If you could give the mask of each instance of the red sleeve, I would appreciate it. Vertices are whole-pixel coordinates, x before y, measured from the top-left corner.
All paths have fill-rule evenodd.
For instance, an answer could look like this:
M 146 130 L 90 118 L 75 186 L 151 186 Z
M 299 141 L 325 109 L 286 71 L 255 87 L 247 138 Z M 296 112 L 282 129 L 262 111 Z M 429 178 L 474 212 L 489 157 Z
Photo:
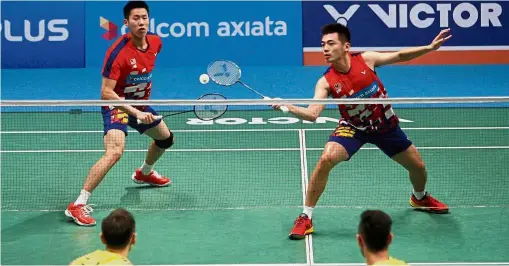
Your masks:
M 122 65 L 122 59 L 121 52 L 128 42 L 128 38 L 121 38 L 120 40 L 113 44 L 107 52 L 104 60 L 102 72 L 103 76 L 110 79 L 117 80 L 120 78 Z
M 114 63 L 108 63 L 107 61 L 108 57 L 106 57 L 104 63 L 103 69 L 102 71 L 102 75 L 107 78 L 114 80 L 118 80 L 120 77 L 121 70 L 120 61 L 118 57 L 112 62 Z

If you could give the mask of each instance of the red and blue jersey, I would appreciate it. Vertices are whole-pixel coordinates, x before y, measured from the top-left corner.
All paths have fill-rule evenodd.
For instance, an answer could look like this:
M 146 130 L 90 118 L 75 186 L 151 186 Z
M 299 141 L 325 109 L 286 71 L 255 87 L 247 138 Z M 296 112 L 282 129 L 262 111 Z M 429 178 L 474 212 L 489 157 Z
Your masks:
M 136 48 L 133 43 L 130 34 L 125 34 L 118 38 L 110 47 L 107 51 L 105 57 L 102 71 L 102 75 L 107 78 L 117 81 L 114 90 L 119 97 L 131 100 L 148 100 L 151 94 L 152 82 L 152 72 L 154 68 L 157 55 L 161 52 L 162 42 L 159 36 L 150 33 L 145 36 L 148 43 L 147 49 L 143 51 Z
M 333 98 L 388 98 L 387 92 L 384 86 L 378 77 L 375 71 L 371 70 L 364 60 L 361 53 L 348 54 L 351 60 L 351 69 L 346 73 L 340 73 L 331 66 L 327 70 L 323 75 L 327 81 Z M 338 104 L 341 120 L 360 130 L 368 132 L 383 132 L 396 127 L 399 123 L 399 119 L 395 114 L 390 104 Z

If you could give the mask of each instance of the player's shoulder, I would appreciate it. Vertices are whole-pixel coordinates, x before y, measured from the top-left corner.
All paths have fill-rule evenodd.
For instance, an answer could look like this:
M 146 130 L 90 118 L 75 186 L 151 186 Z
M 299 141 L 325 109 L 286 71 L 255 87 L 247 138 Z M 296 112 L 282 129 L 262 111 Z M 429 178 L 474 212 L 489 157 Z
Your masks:
M 90 264 L 97 265 L 132 265 L 132 263 L 127 259 L 118 254 L 102 250 L 96 250 L 74 260 L 70 265 L 92 265 Z
M 72 261 L 69 265 L 83 265 L 89 263 L 95 258 L 100 254 L 100 250 L 95 250 L 95 251 L 88 253 L 77 258 Z
M 146 38 L 150 41 L 148 42 L 152 41 L 153 43 L 154 41 L 156 42 L 160 42 L 158 43 L 162 42 L 162 41 L 159 35 L 156 34 L 151 32 L 149 32 L 146 34 Z
M 156 52 L 160 52 L 162 48 L 162 39 L 156 34 L 149 32 L 146 36 L 148 42 L 151 47 L 152 50 L 153 48 Z
M 356 63 L 354 62 L 364 61 L 365 52 L 363 51 L 359 52 L 350 52 L 349 55 L 352 60 L 352 62 L 353 62 Z
M 373 265 L 404 265 L 408 265 L 405 261 L 401 260 L 391 257 L 389 257 L 389 259 L 382 261 L 377 262 Z
M 125 34 L 121 36 L 111 44 L 106 53 L 106 57 L 111 57 L 116 58 L 124 49 L 131 40 L 131 37 L 127 34 Z
M 329 65 L 323 73 L 322 76 L 322 78 L 325 77 L 334 73 L 332 67 L 332 65 Z

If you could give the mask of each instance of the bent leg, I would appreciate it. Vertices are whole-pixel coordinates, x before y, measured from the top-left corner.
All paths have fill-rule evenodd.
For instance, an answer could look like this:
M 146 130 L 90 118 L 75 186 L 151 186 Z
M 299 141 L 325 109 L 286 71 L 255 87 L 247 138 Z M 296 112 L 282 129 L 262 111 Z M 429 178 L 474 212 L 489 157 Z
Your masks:
M 427 180 L 427 171 L 423 161 L 418 151 L 414 145 L 412 145 L 407 149 L 397 154 L 392 157 L 393 160 L 405 168 L 409 173 L 409 177 L 411 182 L 413 186 L 414 191 L 418 193 L 420 192 L 424 193 Z
M 383 135 L 376 141 L 376 145 L 388 156 L 393 160 L 402 166 L 408 171 L 410 180 L 413 186 L 413 192 L 410 201 L 410 205 L 417 209 L 435 213 L 448 213 L 448 206 L 433 197 L 426 192 L 427 175 L 427 171 L 424 163 L 417 149 L 406 136 L 399 127 L 393 131 Z
M 132 176 L 133 181 L 139 184 L 149 184 L 155 186 L 166 186 L 171 183 L 170 179 L 164 176 L 161 176 L 158 172 L 153 170 L 154 165 L 160 158 L 164 154 L 166 150 L 172 146 L 174 142 L 174 138 L 173 133 L 169 130 L 164 121 L 159 120 L 149 125 L 138 125 L 130 121 L 130 125 L 141 133 L 147 135 L 153 140 L 150 144 L 144 161 L 141 167 L 137 169 Z M 149 111 L 156 115 L 158 114 L 151 108 L 147 107 L 144 111 Z
M 84 184 L 83 189 L 91 193 L 99 184 L 103 179 L 107 173 L 118 161 L 121 157 L 123 153 L 125 145 L 125 135 L 123 131 L 115 129 L 111 129 L 104 137 L 105 152 L 101 158 L 94 164 L 90 170 Z
M 307 235 L 313 233 L 312 214 L 313 209 L 317 204 L 325 189 L 328 179 L 329 174 L 333 167 L 339 163 L 350 159 L 362 146 L 365 143 L 357 137 L 355 132 L 348 126 L 339 126 L 334 133 L 330 136 L 329 141 L 325 146 L 316 166 L 313 171 L 307 187 L 307 191 L 306 195 L 305 204 L 303 211 L 295 221 L 294 226 L 289 235 L 289 238 L 296 240 L 302 239 Z
M 349 154 L 344 146 L 336 142 L 328 142 L 325 146 L 324 150 L 321 155 L 312 173 L 308 184 L 305 204 L 307 208 L 308 207 L 314 208 L 316 205 L 325 188 L 328 181 L 328 177 L 330 172 L 333 168 L 336 165 L 340 162 L 345 161 L 349 159 Z
M 165 150 L 172 146 L 174 142 L 174 138 L 173 133 L 169 130 L 163 120 L 157 126 L 150 129 L 145 132 L 146 135 L 153 139 L 153 140 L 149 146 L 146 156 L 145 160 L 146 164 L 152 165 L 164 154 Z
M 125 144 L 125 134 L 122 130 L 116 129 L 110 129 L 104 137 L 105 152 L 102 156 L 90 169 L 79 196 L 78 197 L 75 202 L 70 203 L 65 211 L 66 216 L 74 220 L 75 223 L 82 226 L 93 226 L 97 223 L 94 218 L 90 216 L 92 209 L 87 204 L 88 199 L 92 192 L 100 183 L 108 172 L 122 156 Z

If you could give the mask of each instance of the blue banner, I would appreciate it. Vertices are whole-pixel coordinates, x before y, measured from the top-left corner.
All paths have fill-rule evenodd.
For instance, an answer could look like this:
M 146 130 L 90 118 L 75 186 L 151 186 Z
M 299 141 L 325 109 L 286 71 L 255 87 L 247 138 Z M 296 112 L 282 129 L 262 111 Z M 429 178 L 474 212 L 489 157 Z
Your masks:
M 300 2 L 250 2 L 246 1 L 234 2 L 172 2 L 148 2 L 150 10 L 150 21 L 149 30 L 160 36 L 163 42 L 162 52 L 158 55 L 157 66 L 162 67 L 197 66 L 205 66 L 211 61 L 219 59 L 227 59 L 235 61 L 242 66 L 251 65 L 302 65 L 302 18 Z M 124 2 L 91 2 L 86 2 L 87 18 L 87 67 L 102 67 L 106 50 L 118 38 L 127 31 L 123 24 L 123 11 Z
M 466 47 L 479 46 L 509 46 L 509 16 L 504 12 L 509 12 L 509 2 L 499 1 L 469 1 L 425 1 L 421 2 L 409 1 L 335 1 L 328 2 L 316 1 L 305 1 L 303 5 L 303 47 L 320 47 L 321 35 L 321 27 L 326 24 L 338 22 L 346 25 L 352 30 L 352 47 L 400 47 L 424 45 L 429 44 L 440 31 L 445 28 L 451 28 L 452 37 L 444 46 Z
M 2 68 L 77 68 L 85 66 L 85 34 L 84 30 L 85 10 L 85 2 L 43 2 L 36 1 L 32 2 L 22 1 L 17 2 L 3 1 L 1 5 L 1 54 Z

